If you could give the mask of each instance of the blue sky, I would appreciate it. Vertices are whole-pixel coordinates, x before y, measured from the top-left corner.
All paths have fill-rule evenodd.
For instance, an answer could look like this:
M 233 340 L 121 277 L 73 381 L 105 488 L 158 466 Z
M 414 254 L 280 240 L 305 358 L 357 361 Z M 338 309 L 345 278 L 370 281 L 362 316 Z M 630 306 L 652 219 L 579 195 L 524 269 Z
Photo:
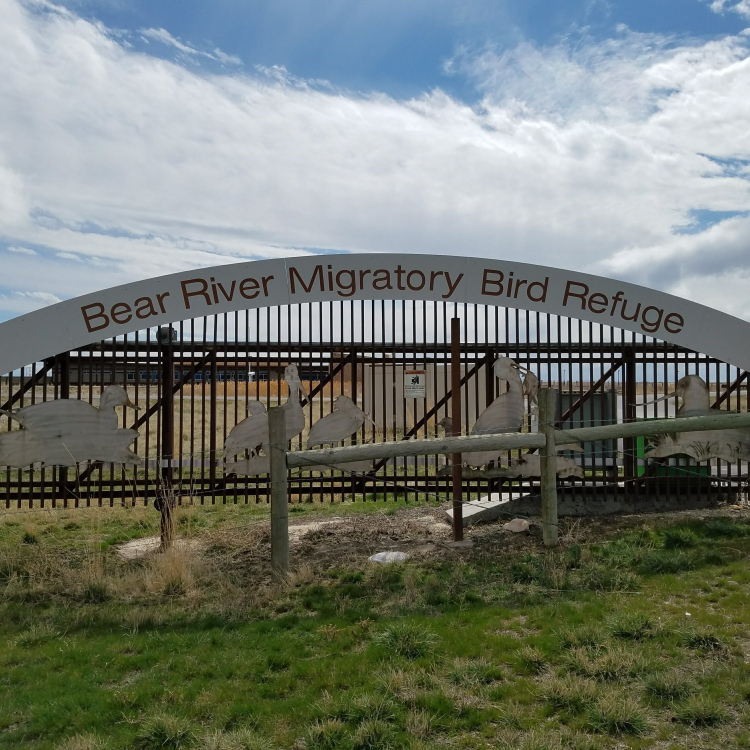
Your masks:
M 424 1 L 184 0 L 0 0 L 0 256 L 5 272 L 0 282 L 0 319 L 99 288 L 192 267 L 310 252 L 427 252 L 498 257 L 580 269 L 663 289 L 750 318 L 750 0 L 552 1 Z

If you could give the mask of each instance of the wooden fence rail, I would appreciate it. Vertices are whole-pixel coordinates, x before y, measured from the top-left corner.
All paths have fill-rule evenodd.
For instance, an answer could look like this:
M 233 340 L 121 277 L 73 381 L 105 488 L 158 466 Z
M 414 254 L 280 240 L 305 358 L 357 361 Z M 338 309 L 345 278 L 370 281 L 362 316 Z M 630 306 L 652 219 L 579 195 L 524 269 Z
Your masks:
M 342 464 L 366 460 L 376 460 L 403 456 L 432 455 L 494 450 L 502 451 L 529 448 L 545 448 L 548 442 L 545 433 L 550 435 L 550 445 L 636 437 L 643 435 L 653 435 L 715 430 L 750 428 L 750 413 L 736 413 L 718 412 L 703 416 L 649 420 L 564 430 L 549 430 L 552 422 L 548 415 L 554 412 L 554 402 L 558 393 L 553 389 L 540 389 L 539 402 L 547 408 L 540 409 L 540 433 L 508 433 L 447 437 L 440 439 L 426 439 L 340 447 L 321 450 L 285 451 L 285 461 L 272 462 L 271 482 L 277 493 L 276 504 L 285 505 L 287 501 L 286 489 L 287 469 L 322 464 Z M 557 510 L 556 477 L 554 471 L 543 471 L 541 481 L 543 502 L 542 507 L 542 526 L 545 531 L 544 541 L 547 546 L 557 546 L 556 522 Z M 279 544 L 277 560 L 272 551 L 272 565 L 280 574 L 288 570 L 288 547 Z

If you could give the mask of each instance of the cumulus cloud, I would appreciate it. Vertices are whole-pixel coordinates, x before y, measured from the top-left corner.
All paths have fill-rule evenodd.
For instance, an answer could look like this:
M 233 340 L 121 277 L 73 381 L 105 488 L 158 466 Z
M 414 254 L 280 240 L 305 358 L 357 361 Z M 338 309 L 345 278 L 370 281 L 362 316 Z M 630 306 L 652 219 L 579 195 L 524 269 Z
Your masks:
M 33 256 L 36 256 L 37 254 L 33 249 L 21 246 L 8 246 L 6 251 L 18 254 Z
M 470 106 L 436 90 L 405 102 L 377 93 L 357 95 L 297 79 L 282 68 L 228 75 L 198 71 L 130 49 L 105 28 L 54 8 L 0 0 L 0 103 L 0 239 L 11 245 L 50 249 L 42 269 L 34 258 L 14 257 L 18 288 L 35 274 L 49 274 L 49 287 L 62 296 L 167 272 L 246 259 L 306 253 L 316 249 L 464 254 L 514 259 L 609 274 L 673 291 L 680 289 L 734 313 L 750 317 L 750 295 L 722 299 L 723 269 L 738 266 L 747 240 L 747 217 L 738 216 L 683 234 L 698 211 L 734 213 L 747 210 L 749 194 L 750 57 L 746 35 L 704 41 L 635 34 L 624 27 L 604 43 L 579 35 L 547 49 L 524 43 L 511 50 L 459 50 L 445 68 L 476 83 L 477 104 Z M 194 47 L 156 29 L 160 42 L 182 44 L 190 55 Z M 83 259 L 72 275 L 69 253 Z

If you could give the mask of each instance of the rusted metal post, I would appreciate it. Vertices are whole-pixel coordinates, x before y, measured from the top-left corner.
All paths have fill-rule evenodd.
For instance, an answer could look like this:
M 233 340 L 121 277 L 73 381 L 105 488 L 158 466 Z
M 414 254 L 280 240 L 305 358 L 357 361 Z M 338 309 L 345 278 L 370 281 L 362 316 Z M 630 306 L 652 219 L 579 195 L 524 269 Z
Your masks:
M 288 573 L 289 565 L 288 506 L 287 448 L 285 410 L 280 407 L 271 407 L 268 411 L 269 443 L 268 447 L 269 453 L 271 496 L 271 564 L 273 572 L 279 577 L 283 577 Z
M 636 389 L 636 366 L 634 349 L 631 344 L 626 350 L 624 354 L 625 365 L 624 370 L 623 398 L 624 400 L 623 421 L 628 423 L 636 420 L 636 402 L 637 398 Z M 632 480 L 636 477 L 635 444 L 635 438 L 625 438 L 623 442 L 624 462 L 624 476 L 626 492 L 634 489 Z
M 555 547 L 558 543 L 558 524 L 557 481 L 556 471 L 557 467 L 557 453 L 555 431 L 555 417 L 557 401 L 557 390 L 541 387 L 538 398 L 539 408 L 539 431 L 545 436 L 546 444 L 540 451 L 541 487 L 541 506 L 543 541 L 544 545 L 548 547 Z
M 60 355 L 60 381 L 59 398 L 64 399 L 70 399 L 70 351 Z M 68 487 L 68 468 L 60 466 L 57 471 L 57 491 L 52 500 L 52 508 L 56 507 L 57 494 L 61 496 L 64 506 L 67 507 Z M 81 377 L 81 365 L 79 360 L 78 368 L 79 382 Z
M 164 327 L 159 330 L 159 338 L 161 358 L 161 411 L 160 415 L 161 427 L 160 466 L 160 484 L 157 490 L 160 515 L 160 533 L 161 549 L 165 550 L 171 546 L 174 534 L 174 521 L 172 516 L 175 502 L 172 481 L 172 461 L 174 446 L 174 410 L 172 385 L 174 376 L 174 357 L 171 327 Z
M 460 318 L 451 318 L 451 413 L 453 436 L 461 436 L 461 384 L 460 368 L 461 354 L 460 347 L 461 341 Z M 463 498 L 462 485 L 462 453 L 453 453 L 452 458 L 452 486 L 453 508 L 453 541 L 458 542 L 463 540 L 463 513 L 462 502 Z

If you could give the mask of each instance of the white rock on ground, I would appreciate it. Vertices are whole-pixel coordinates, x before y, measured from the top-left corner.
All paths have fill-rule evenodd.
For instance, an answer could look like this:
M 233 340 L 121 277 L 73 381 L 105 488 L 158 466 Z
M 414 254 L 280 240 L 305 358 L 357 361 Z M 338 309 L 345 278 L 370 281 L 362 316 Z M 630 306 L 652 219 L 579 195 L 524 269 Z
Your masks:
M 510 521 L 504 524 L 502 528 L 507 531 L 518 533 L 527 532 L 529 529 L 529 523 L 526 519 L 515 518 Z
M 385 564 L 397 562 L 402 562 L 409 559 L 410 555 L 408 553 L 397 551 L 387 551 L 376 553 L 367 559 L 371 562 Z

